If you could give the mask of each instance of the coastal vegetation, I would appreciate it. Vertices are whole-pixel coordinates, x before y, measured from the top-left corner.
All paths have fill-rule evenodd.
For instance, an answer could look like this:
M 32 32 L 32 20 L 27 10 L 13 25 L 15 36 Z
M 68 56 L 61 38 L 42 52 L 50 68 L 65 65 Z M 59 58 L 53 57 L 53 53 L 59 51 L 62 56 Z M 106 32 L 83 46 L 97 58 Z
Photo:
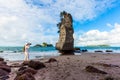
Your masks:
M 88 45 L 84 47 L 111 47 L 111 46 L 106 44 L 102 44 L 100 45 Z

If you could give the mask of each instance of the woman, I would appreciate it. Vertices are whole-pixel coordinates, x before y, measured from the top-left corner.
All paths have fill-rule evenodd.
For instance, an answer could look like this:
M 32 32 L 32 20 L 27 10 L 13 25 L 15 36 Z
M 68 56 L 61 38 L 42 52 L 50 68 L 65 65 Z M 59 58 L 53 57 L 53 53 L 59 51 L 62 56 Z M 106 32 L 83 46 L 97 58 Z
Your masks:
M 24 58 L 25 61 L 28 61 L 29 59 L 29 50 L 31 43 L 26 43 L 23 49 L 25 57 Z

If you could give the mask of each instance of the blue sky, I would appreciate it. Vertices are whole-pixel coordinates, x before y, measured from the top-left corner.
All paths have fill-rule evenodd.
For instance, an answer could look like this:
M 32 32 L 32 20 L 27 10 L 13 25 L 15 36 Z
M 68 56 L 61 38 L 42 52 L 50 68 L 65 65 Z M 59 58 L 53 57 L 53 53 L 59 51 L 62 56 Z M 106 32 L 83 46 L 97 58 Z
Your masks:
M 97 45 L 102 44 L 106 44 L 114 46 L 120 46 L 120 0 L 0 0 L 0 46 L 21 46 L 25 44 L 26 42 L 30 42 L 34 45 L 38 43 L 42 43 L 45 42 L 55 44 L 58 40 L 58 35 L 57 31 L 58 31 L 56 24 L 60 21 L 60 17 L 59 16 L 60 12 L 65 11 L 71 14 L 73 18 L 74 24 L 73 22 L 74 28 L 74 34 L 75 46 Z

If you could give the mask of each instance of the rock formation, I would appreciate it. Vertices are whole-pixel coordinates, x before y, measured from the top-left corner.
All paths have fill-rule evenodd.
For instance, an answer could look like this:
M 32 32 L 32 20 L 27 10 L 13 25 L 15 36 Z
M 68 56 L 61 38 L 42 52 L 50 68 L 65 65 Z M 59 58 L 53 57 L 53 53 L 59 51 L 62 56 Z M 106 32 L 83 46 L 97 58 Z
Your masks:
M 72 22 L 73 22 L 71 14 L 68 13 L 64 11 L 63 12 L 62 11 L 60 15 L 61 19 L 61 22 L 57 24 L 57 25 L 59 29 L 58 33 L 59 31 L 59 39 L 57 43 L 56 44 L 56 49 L 57 49 L 63 54 L 67 54 L 67 53 L 71 54 L 72 53 L 73 55 L 74 46 L 73 48 L 74 44 L 73 34 L 74 32 Z
M 5 80 L 9 78 L 9 74 L 11 71 L 11 67 L 6 64 L 8 63 L 4 61 L 4 58 L 0 58 L 0 80 Z

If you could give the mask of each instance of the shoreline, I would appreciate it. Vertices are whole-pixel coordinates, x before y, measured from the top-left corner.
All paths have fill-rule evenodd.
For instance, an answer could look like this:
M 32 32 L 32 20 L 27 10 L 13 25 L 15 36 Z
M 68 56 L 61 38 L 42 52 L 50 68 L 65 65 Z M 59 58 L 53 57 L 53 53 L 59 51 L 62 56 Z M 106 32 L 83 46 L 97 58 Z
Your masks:
M 116 79 L 114 80 L 119 80 L 120 78 L 119 73 L 120 75 L 120 56 L 119 52 L 118 54 L 111 53 L 113 54 L 105 54 L 99 53 L 101 54 L 95 53 L 81 53 L 81 55 L 68 55 L 52 57 L 58 61 L 58 64 L 57 62 L 47 63 L 44 62 L 48 61 L 51 57 L 42 59 L 34 59 L 35 61 L 39 61 L 44 63 L 46 66 L 45 68 L 41 69 L 39 69 L 35 75 L 34 74 L 35 80 L 94 80 L 92 79 L 97 80 L 105 80 L 106 77 L 111 77 Z M 88 72 L 85 70 L 86 66 L 88 66 L 89 65 L 94 66 L 94 67 L 104 71 L 108 73 L 106 74 L 92 73 Z M 7 80 L 14 80 L 14 78 L 16 75 L 16 71 L 17 71 L 19 67 L 11 67 L 12 71 L 9 76 L 10 78 Z M 8 65 L 16 64 L 20 64 L 24 61 L 7 61 Z
M 34 52 L 36 53 L 31 52 L 29 53 L 30 57 L 30 60 L 39 59 L 43 59 L 49 57 L 55 57 L 60 56 L 60 53 L 56 51 L 51 51 L 53 52 Z M 6 61 L 22 61 L 24 58 L 24 53 L 17 53 L 19 54 L 15 53 L 11 54 L 12 53 L 2 53 L 0 57 L 4 58 Z M 85 52 L 81 52 L 77 51 L 79 52 L 74 52 L 74 55 L 80 55 L 86 53 L 91 54 L 95 54 L 93 53 L 98 54 L 120 54 L 120 52 L 104 52 L 100 50 L 96 50 L 96 53 L 95 51 L 93 52 L 88 52 L 90 51 Z M 17 55 L 18 55 L 18 56 L 17 57 Z

